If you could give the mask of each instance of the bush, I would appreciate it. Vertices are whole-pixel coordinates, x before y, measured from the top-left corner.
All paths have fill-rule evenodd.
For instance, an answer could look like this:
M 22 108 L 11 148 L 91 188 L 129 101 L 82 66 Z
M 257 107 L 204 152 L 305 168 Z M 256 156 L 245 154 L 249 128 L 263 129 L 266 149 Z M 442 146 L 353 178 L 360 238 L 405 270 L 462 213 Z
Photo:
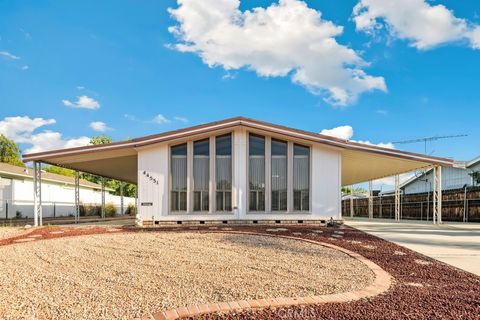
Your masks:
M 100 216 L 101 212 L 101 208 L 100 206 L 84 204 L 81 204 L 80 207 L 80 216 Z
M 127 215 L 134 216 L 136 215 L 136 208 L 134 204 L 133 203 L 129 203 L 125 214 Z
M 117 210 L 113 203 L 110 202 L 105 204 L 105 217 L 115 217 L 117 213 Z
M 16 217 L 16 219 L 20 219 L 23 218 L 22 212 L 17 210 L 16 213 L 15 219 Z

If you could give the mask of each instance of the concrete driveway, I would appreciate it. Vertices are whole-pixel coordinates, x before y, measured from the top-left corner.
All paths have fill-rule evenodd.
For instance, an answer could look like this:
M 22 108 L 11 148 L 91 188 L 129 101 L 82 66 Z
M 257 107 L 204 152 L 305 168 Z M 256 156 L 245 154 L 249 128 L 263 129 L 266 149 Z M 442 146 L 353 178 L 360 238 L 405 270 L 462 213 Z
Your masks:
M 430 224 L 432 223 L 407 221 L 397 222 L 379 219 L 372 220 L 357 218 L 352 219 L 345 218 L 346 224 L 350 226 L 418 252 L 443 262 L 480 276 L 480 224 L 446 223 L 440 226 Z

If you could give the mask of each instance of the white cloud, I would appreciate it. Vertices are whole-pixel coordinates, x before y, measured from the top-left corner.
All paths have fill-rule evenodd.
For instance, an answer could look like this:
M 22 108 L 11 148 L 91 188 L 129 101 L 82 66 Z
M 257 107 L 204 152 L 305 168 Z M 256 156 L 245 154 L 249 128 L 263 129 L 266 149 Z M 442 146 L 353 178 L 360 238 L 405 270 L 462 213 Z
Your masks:
M 153 122 L 159 124 L 165 124 L 170 122 L 172 121 L 166 118 L 166 117 L 161 114 L 159 114 L 153 118 L 152 121 Z
M 84 146 L 90 144 L 90 138 L 85 136 L 73 139 L 63 139 L 62 134 L 58 132 L 48 131 L 44 131 L 44 132 L 32 135 L 30 141 L 32 147 L 27 149 L 24 153 L 33 153 L 65 148 Z
M 36 129 L 46 125 L 50 125 L 56 123 L 55 119 L 31 118 L 27 116 L 18 116 L 14 117 L 7 117 L 0 121 L 0 134 L 4 135 L 18 143 L 25 143 L 30 141 L 30 137 Z
M 359 141 L 352 140 L 352 141 L 364 144 L 375 146 L 392 149 L 395 149 L 395 147 L 393 143 L 389 142 L 385 143 L 381 142 L 377 144 L 371 142 L 367 140 L 366 141 L 358 140 Z
M 368 65 L 357 52 L 337 42 L 336 37 L 342 34 L 344 28 L 321 18 L 321 12 L 308 7 L 305 2 L 298 0 L 282 0 L 265 8 L 258 7 L 252 10 L 240 11 L 240 0 L 177 0 L 179 7 L 175 9 L 168 9 L 172 16 L 179 24 L 168 29 L 180 42 L 170 47 L 182 52 L 192 52 L 198 54 L 209 67 L 222 66 L 226 71 L 247 68 L 253 70 L 260 76 L 269 77 L 283 77 L 290 76 L 293 82 L 304 86 L 312 93 L 322 95 L 328 103 L 342 106 L 353 103 L 359 95 L 367 91 L 378 90 L 387 91 L 383 77 L 370 76 L 362 69 Z
M 388 29 L 390 35 L 396 38 L 409 40 L 414 47 L 421 50 L 425 50 L 440 45 L 458 41 L 469 41 L 472 48 L 480 48 L 479 43 L 478 26 L 476 27 L 464 19 L 455 17 L 452 11 L 441 4 L 433 5 L 424 0 L 360 0 L 353 10 L 353 18 L 355 22 L 357 30 L 372 34 L 377 34 L 379 30 L 384 28 Z
M 476 49 L 480 49 L 480 26 L 476 26 L 471 32 L 469 35 L 472 47 Z
M 73 102 L 71 101 L 66 99 L 62 100 L 62 102 L 65 106 L 75 108 L 82 108 L 94 110 L 100 108 L 100 103 L 96 100 L 92 98 L 85 95 L 84 95 L 77 97 L 77 102 Z
M 388 113 L 388 111 L 384 109 L 379 109 L 375 111 L 377 114 L 383 115 L 387 115 Z
M 39 133 L 35 133 L 36 130 L 44 126 L 54 124 L 56 123 L 55 119 L 31 118 L 27 116 L 18 116 L 14 117 L 7 117 L 0 121 L 0 134 L 3 134 L 17 143 L 25 144 L 31 146 L 24 152 L 28 153 L 35 152 L 40 152 L 48 150 L 87 145 L 90 143 L 90 138 L 84 136 L 72 139 L 64 139 L 61 133 L 47 130 Z
M 330 129 L 324 129 L 319 133 L 321 134 L 330 136 L 342 139 L 369 145 L 387 148 L 395 149 L 395 148 L 394 144 L 390 142 L 386 143 L 381 142 L 377 144 L 372 143 L 369 141 L 355 140 L 351 140 L 354 134 L 354 131 L 352 127 L 348 125 L 343 125 L 345 126 L 340 126 Z
M 10 60 L 17 60 L 21 58 L 19 57 L 14 55 L 6 51 L 0 51 L 0 57 L 3 57 Z
M 190 121 L 185 117 L 176 116 L 175 115 L 174 120 L 185 123 L 187 123 Z
M 353 129 L 351 126 L 345 125 L 346 126 L 342 126 L 336 127 L 332 129 L 324 129 L 319 133 L 321 134 L 330 136 L 335 137 L 346 140 L 350 140 L 352 138 L 353 134 Z
M 27 65 L 23 65 L 20 69 L 24 71 L 29 69 L 29 66 Z
M 109 130 L 112 130 L 112 128 L 108 127 L 105 122 L 99 121 L 94 121 L 96 122 L 91 122 L 89 126 L 91 126 L 89 127 L 95 131 L 101 132 L 105 132 Z

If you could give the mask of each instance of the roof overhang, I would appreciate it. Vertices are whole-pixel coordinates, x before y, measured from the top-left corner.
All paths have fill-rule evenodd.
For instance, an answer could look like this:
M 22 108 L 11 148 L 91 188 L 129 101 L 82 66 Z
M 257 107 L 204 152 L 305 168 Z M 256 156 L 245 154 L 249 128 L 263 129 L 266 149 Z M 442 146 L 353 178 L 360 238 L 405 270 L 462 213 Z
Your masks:
M 334 147 L 342 152 L 342 185 L 348 185 L 377 179 L 419 169 L 435 165 L 452 166 L 453 162 L 451 159 L 435 157 L 358 143 L 310 132 L 295 129 L 241 117 L 196 126 L 130 140 L 107 144 L 57 150 L 39 153 L 24 155 L 24 162 L 38 161 L 129 182 L 136 183 L 137 179 L 137 149 L 159 143 L 176 140 L 241 126 L 273 133 L 278 135 Z

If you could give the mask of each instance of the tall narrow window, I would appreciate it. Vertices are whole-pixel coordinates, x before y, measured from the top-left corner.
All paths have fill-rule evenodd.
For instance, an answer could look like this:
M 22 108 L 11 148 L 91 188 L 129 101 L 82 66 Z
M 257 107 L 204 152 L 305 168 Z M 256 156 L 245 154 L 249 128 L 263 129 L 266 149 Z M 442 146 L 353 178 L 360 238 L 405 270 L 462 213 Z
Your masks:
M 215 164 L 216 178 L 216 211 L 232 211 L 232 147 L 232 143 L 231 134 L 216 137 L 216 160 Z
M 310 149 L 307 147 L 295 144 L 294 147 L 293 172 L 294 177 L 293 182 L 294 210 L 297 211 L 309 211 L 309 193 L 310 159 L 309 161 L 310 153 Z
M 282 141 L 274 139 L 272 139 L 271 148 L 271 205 L 272 211 L 287 211 L 287 165 L 288 147 L 287 142 Z
M 171 191 L 171 211 L 187 211 L 187 144 L 182 144 L 180 145 L 171 147 L 171 184 L 172 182 Z
M 198 141 L 194 142 L 193 147 L 193 199 L 194 203 L 193 210 L 196 211 L 209 211 L 209 172 L 210 174 L 209 165 L 209 139 L 205 139 Z
M 249 211 L 265 211 L 265 138 L 257 135 L 250 134 L 249 137 Z

